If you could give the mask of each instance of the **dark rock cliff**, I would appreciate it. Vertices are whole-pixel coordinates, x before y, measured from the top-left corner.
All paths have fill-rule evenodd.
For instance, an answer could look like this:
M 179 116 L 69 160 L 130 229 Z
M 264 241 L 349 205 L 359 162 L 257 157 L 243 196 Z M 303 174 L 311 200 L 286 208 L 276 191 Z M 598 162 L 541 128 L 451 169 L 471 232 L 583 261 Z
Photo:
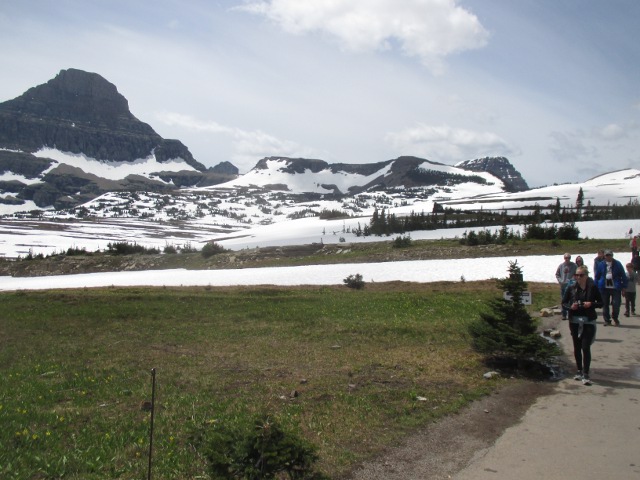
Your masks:
M 139 120 L 129 111 L 128 102 L 117 90 L 115 86 L 97 74 L 74 69 L 62 70 L 53 80 L 32 88 L 19 97 L 0 104 L 0 145 L 5 148 L 33 153 L 43 147 L 57 148 L 62 151 L 85 155 L 99 160 L 128 162 L 147 157 L 154 152 L 158 161 L 163 162 L 181 157 L 187 164 L 200 171 L 204 171 L 205 167 L 195 160 L 187 148 L 178 140 L 165 140 L 147 124 Z
M 179 187 L 205 186 L 225 182 L 237 176 L 238 170 L 228 161 L 208 170 L 193 158 L 187 147 L 177 140 L 164 139 L 147 124 L 139 120 L 130 112 L 127 99 L 117 91 L 117 87 L 98 74 L 75 69 L 60 71 L 56 77 L 44 84 L 29 89 L 23 95 L 0 104 L 0 174 L 11 173 L 26 180 L 0 181 L 0 203 L 19 205 L 30 199 L 39 207 L 67 208 L 86 202 L 108 191 L 127 190 L 171 191 Z M 94 172 L 81 170 L 50 159 L 37 157 L 32 154 L 46 147 L 74 154 L 81 154 L 97 160 L 122 162 L 123 179 L 116 181 L 104 179 Z M 126 173 L 127 163 L 150 157 L 153 153 L 158 164 L 157 180 Z M 185 169 L 179 172 L 163 170 L 162 164 L 177 159 L 185 161 Z
M 487 172 L 499 178 L 504 182 L 506 190 L 510 192 L 517 192 L 529 190 L 529 187 L 521 175 L 505 157 L 486 157 L 481 159 L 469 160 L 457 164 L 456 167 L 462 168 L 466 170 L 481 172 Z

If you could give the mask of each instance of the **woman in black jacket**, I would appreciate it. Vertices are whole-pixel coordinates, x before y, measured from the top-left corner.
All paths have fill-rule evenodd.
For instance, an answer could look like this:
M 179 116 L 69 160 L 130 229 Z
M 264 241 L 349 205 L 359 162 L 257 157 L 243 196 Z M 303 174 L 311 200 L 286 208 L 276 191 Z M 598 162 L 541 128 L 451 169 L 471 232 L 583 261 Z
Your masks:
M 590 348 L 595 339 L 597 313 L 594 309 L 603 307 L 602 297 L 599 290 L 592 279 L 588 275 L 588 267 L 580 266 L 576 271 L 575 277 L 576 281 L 565 290 L 562 303 L 564 308 L 568 309 L 568 315 L 570 330 L 573 342 L 574 354 L 578 371 L 574 379 L 581 380 L 584 385 L 592 385 L 589 375 L 591 360 L 591 352 Z

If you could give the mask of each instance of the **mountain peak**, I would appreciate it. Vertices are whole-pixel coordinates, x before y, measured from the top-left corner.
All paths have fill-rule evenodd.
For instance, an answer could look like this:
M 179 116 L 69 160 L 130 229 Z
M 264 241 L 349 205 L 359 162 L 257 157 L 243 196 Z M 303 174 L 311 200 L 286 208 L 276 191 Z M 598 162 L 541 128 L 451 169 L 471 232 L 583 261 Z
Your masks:
M 56 76 L 45 84 L 30 88 L 23 95 L 2 104 L 3 109 L 24 114 L 37 115 L 43 117 L 49 117 L 64 122 L 71 122 L 77 124 L 87 123 L 96 126 L 103 125 L 113 127 L 123 123 L 134 124 L 138 122 L 129 110 L 128 101 L 117 91 L 117 87 L 98 74 L 75 69 L 67 69 L 59 72 Z M 137 130 L 150 134 L 156 134 L 148 124 L 139 125 Z
M 510 162 L 506 157 L 485 157 L 480 159 L 468 160 L 455 164 L 456 167 L 471 171 L 482 172 L 487 172 L 501 179 L 504 183 L 506 190 L 512 192 L 524 191 L 529 189 L 528 185 L 521 175 Z
M 0 147 L 32 153 L 45 147 L 104 161 L 132 162 L 155 154 L 158 161 L 163 162 L 179 158 L 197 170 L 204 171 L 205 167 L 194 159 L 186 147 L 180 141 L 163 139 L 147 124 L 139 120 L 130 112 L 127 99 L 117 91 L 117 87 L 98 74 L 70 68 L 59 72 L 55 77 L 44 84 L 31 88 L 20 96 L 0 104 Z

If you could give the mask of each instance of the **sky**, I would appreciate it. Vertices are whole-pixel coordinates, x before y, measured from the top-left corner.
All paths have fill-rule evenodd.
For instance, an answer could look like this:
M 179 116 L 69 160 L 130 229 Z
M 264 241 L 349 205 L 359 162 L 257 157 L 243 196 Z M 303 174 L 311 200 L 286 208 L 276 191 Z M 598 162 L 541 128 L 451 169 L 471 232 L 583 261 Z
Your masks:
M 640 166 L 640 3 L 636 0 L 379 0 L 91 0 L 0 0 L 0 63 L 2 67 L 0 101 L 9 100 L 54 77 L 61 69 L 76 68 L 98 73 L 117 86 L 137 118 L 151 125 L 162 137 L 182 140 L 198 161 L 209 167 L 228 160 L 246 174 L 263 156 L 315 157 L 331 163 L 373 163 L 408 154 L 447 164 L 488 156 L 506 156 L 532 187 L 562 182 L 581 182 L 601 173 Z

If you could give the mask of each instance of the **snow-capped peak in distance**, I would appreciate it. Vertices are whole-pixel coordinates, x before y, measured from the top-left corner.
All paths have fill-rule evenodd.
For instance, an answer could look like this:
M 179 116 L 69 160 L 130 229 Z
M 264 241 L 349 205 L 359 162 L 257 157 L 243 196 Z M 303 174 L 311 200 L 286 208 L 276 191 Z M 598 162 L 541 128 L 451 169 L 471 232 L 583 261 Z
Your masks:
M 297 194 L 309 193 L 322 194 L 353 195 L 367 190 L 382 189 L 440 188 L 449 189 L 455 185 L 457 189 L 464 190 L 467 183 L 476 186 L 481 185 L 482 193 L 493 193 L 506 191 L 502 180 L 488 172 L 472 171 L 415 157 L 402 157 L 392 160 L 370 164 L 330 164 L 322 160 L 281 157 L 268 157 L 259 161 L 251 171 L 235 179 L 211 188 L 230 188 L 251 187 Z

